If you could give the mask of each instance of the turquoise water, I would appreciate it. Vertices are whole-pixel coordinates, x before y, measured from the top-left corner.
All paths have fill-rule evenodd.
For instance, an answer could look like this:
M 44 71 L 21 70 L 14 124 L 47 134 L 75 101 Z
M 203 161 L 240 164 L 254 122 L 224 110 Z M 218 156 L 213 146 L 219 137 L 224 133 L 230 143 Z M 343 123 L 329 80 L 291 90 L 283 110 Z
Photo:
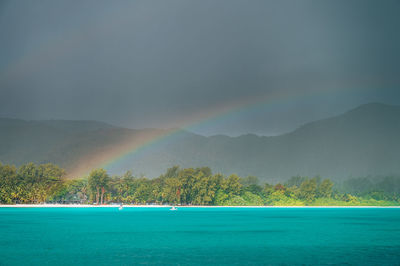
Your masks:
M 181 208 L 177 211 L 170 211 L 166 208 L 125 208 L 120 211 L 116 208 L 0 208 L 0 265 L 121 265 L 144 264 L 173 265 L 224 264 L 228 265 L 261 264 L 273 265 L 312 264 L 391 265 L 400 265 L 400 209 L 370 208 L 366 209 L 334 208 L 325 209 L 317 208 L 270 208 L 266 209 L 254 208 L 247 209 L 237 208 Z

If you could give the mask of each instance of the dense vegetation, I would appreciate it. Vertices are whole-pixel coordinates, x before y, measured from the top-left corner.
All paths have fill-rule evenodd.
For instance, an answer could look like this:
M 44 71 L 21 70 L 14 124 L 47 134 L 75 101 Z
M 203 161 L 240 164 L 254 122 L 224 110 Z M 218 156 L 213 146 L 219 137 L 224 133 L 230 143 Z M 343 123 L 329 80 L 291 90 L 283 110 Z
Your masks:
M 247 206 L 257 205 L 290 206 L 319 205 L 323 206 L 334 205 L 400 205 L 400 179 L 393 177 L 385 177 L 373 182 L 371 178 L 354 179 L 335 186 L 330 180 L 317 177 L 312 178 L 297 176 L 291 178 L 284 184 L 279 183 L 274 185 L 266 183 L 261 185 L 257 177 L 250 176 L 243 178 L 233 174 L 227 177 L 220 174 L 212 174 L 211 169 L 207 167 L 181 169 L 176 166 L 168 169 L 166 173 L 155 179 L 150 179 L 143 177 L 135 177 L 128 171 L 124 175 L 110 177 L 104 169 L 94 169 L 88 177 L 77 179 L 64 179 L 65 171 L 57 166 L 52 164 L 36 165 L 32 163 L 28 163 L 17 168 L 13 166 L 0 164 L 0 203 L 4 204 L 27 203 L 91 203 L 96 204 L 115 203 L 138 204 L 161 204 Z

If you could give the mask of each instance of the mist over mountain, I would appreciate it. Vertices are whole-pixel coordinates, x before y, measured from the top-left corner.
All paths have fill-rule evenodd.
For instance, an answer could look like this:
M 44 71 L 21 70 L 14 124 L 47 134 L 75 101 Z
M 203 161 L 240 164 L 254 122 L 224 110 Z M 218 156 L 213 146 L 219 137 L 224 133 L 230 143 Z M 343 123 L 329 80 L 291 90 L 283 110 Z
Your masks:
M 207 137 L 182 130 L 151 145 L 145 145 L 140 151 L 127 156 L 106 168 L 113 174 L 119 174 L 130 169 L 136 174 L 144 174 L 149 177 L 157 177 L 169 167 L 176 165 L 187 167 L 209 166 L 215 172 L 226 174 L 236 173 L 242 176 L 253 175 L 268 181 L 285 180 L 294 175 L 314 176 L 319 175 L 341 181 L 350 177 L 400 174 L 399 154 L 400 150 L 400 106 L 371 103 L 360 106 L 341 115 L 306 124 L 291 133 L 272 137 L 259 136 L 251 134 L 234 137 L 219 135 Z M 42 163 L 49 162 L 57 164 L 71 171 L 83 160 L 100 153 L 105 154 L 115 146 L 122 145 L 128 140 L 144 134 L 167 134 L 168 130 L 158 129 L 147 129 L 139 130 L 122 128 L 95 121 L 72 121 L 56 120 L 34 121 L 0 118 L 0 162 L 19 165 L 28 162 Z

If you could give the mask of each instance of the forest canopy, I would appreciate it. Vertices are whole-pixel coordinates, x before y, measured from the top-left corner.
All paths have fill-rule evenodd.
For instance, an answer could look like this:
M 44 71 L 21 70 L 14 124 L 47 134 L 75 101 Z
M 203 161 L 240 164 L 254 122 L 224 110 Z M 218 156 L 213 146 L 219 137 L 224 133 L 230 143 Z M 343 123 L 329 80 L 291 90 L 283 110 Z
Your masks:
M 136 177 L 129 171 L 121 175 L 110 176 L 105 169 L 94 169 L 87 177 L 74 179 L 65 179 L 66 171 L 53 164 L 37 164 L 30 163 L 18 166 L 0 164 L 0 204 L 7 204 L 73 203 L 82 204 L 106 204 L 119 203 L 130 204 L 193 205 L 234 206 L 347 206 L 353 205 L 378 206 L 400 205 L 400 178 L 391 176 L 375 178 L 367 177 L 351 179 L 339 184 L 334 184 L 329 178 L 315 177 L 293 176 L 285 182 L 275 184 L 263 183 L 255 176 L 240 177 L 234 174 L 227 176 L 218 173 L 214 174 L 209 167 L 191 168 L 181 168 L 177 166 L 170 168 L 158 178 L 151 179 L 144 177 Z

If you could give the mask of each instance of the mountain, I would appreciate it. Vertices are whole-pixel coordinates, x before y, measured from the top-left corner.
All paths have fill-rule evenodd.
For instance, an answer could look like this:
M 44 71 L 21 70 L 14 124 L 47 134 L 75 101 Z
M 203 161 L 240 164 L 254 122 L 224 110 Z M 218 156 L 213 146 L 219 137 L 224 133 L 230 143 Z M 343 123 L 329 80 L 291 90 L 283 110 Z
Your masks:
M 116 127 L 105 123 L 94 121 L 42 120 L 44 121 L 28 121 L 17 119 L 0 118 L 0 162 L 10 164 L 20 165 L 27 162 L 42 163 L 55 163 L 68 170 L 67 172 L 74 174 L 78 170 L 83 173 L 92 167 L 98 167 L 103 161 L 107 161 L 107 157 L 117 156 L 119 151 L 114 149 L 134 144 L 135 140 L 140 140 L 145 141 L 155 136 L 164 134 L 166 130 L 156 129 L 147 129 L 139 130 Z M 106 159 L 104 160 L 99 159 L 100 156 Z
M 400 107 L 376 103 L 370 103 L 358 107 L 338 116 L 306 124 L 290 133 L 278 136 L 268 137 L 251 134 L 234 137 L 220 135 L 207 137 L 184 131 L 153 129 L 136 130 L 116 127 L 103 123 L 92 121 L 28 121 L 12 119 L 0 119 L 0 162 L 18 164 L 30 161 L 38 163 L 51 162 L 66 168 L 71 174 L 78 168 L 82 169 L 104 165 L 114 174 L 130 169 L 136 174 L 142 173 L 153 178 L 164 172 L 166 168 L 175 165 L 186 167 L 210 166 L 213 171 L 227 174 L 236 173 L 242 176 L 253 175 L 265 180 L 273 181 L 284 180 L 294 175 L 303 175 L 310 176 L 319 175 L 337 180 L 360 176 L 400 174 Z M 121 159 L 111 164 L 106 164 L 122 154 L 128 154 Z M 130 154 L 129 151 L 141 146 L 140 151 Z M 152 145 L 141 145 L 148 142 Z
M 49 162 L 60 163 L 52 159 L 51 155 L 52 151 L 68 143 L 72 143 L 79 138 L 82 134 L 86 134 L 90 132 L 94 132 L 105 129 L 112 129 L 113 126 L 103 123 L 95 121 L 78 121 L 56 120 L 32 121 L 28 121 L 17 119 L 0 118 L 0 160 L 4 163 L 12 163 L 18 165 L 30 161 L 38 163 Z

